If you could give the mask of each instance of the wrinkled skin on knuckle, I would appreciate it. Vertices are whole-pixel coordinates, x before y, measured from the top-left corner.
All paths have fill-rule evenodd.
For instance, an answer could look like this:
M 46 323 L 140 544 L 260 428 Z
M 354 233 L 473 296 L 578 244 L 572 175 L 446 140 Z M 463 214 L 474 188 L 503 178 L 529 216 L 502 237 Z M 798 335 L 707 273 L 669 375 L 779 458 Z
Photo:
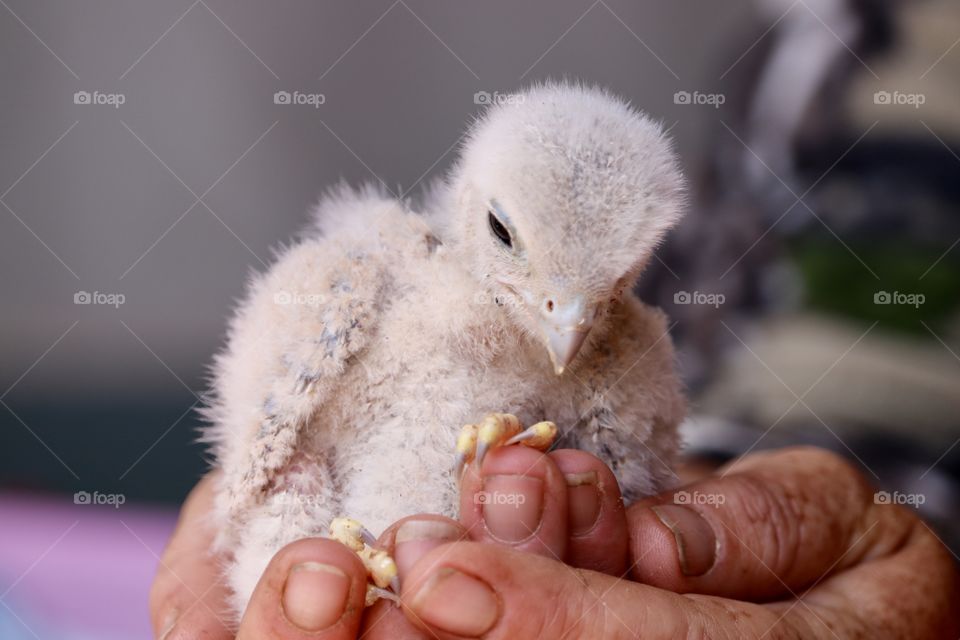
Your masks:
M 849 546 L 872 523 L 865 523 L 864 514 L 871 510 L 874 492 L 861 473 L 845 459 L 828 451 L 807 447 L 797 447 L 766 455 L 763 465 L 755 465 L 750 471 L 731 476 L 744 483 L 736 505 L 741 511 L 737 514 L 750 529 L 757 532 L 756 548 L 764 562 L 776 568 L 785 581 L 808 582 L 820 577 L 811 567 L 802 566 L 801 558 L 820 558 L 818 563 L 828 567 L 834 561 L 844 560 L 837 568 L 848 565 L 856 557 L 846 557 L 851 550 Z M 781 474 L 778 469 L 788 470 Z
M 841 547 L 834 549 L 839 561 L 836 569 L 843 569 L 873 559 L 885 557 L 897 552 L 907 541 L 913 530 L 920 522 L 916 512 L 906 507 L 877 504 L 875 498 L 877 490 L 857 467 L 848 460 L 834 453 L 818 449 L 804 449 L 812 489 L 821 493 L 824 501 L 835 501 L 829 511 L 834 517 L 826 525 Z
M 587 587 L 587 580 L 584 570 L 570 568 L 572 579 L 560 581 L 556 588 L 548 591 L 550 597 L 543 602 L 548 605 L 542 608 L 539 629 L 546 637 L 586 637 L 596 617 L 589 614 L 594 612 L 590 607 L 596 603 L 596 597 L 591 594 Z
M 798 535 L 802 527 L 806 526 L 800 503 L 791 490 L 769 483 L 750 474 L 730 479 L 733 484 L 732 498 L 724 506 L 728 508 L 727 518 L 734 520 L 733 531 L 724 526 L 720 532 L 726 540 L 726 546 L 737 550 L 738 559 L 751 564 L 761 563 L 774 568 L 785 577 L 794 570 L 799 543 Z M 773 575 L 767 575 L 768 580 L 777 580 Z
M 590 572 L 580 569 L 570 568 L 571 578 L 557 582 L 554 589 L 544 589 L 543 596 L 539 599 L 541 606 L 533 607 L 537 621 L 529 631 L 545 638 L 630 638 L 635 637 L 615 616 L 611 615 L 605 606 L 601 595 L 606 589 L 591 585 L 592 579 Z M 534 612 L 527 610 L 520 613 L 525 617 Z M 505 637 L 527 637 L 508 633 Z
M 782 602 L 769 605 L 761 605 L 708 596 L 690 594 L 685 596 L 699 603 L 698 615 L 691 617 L 686 639 L 735 640 L 797 640 L 821 637 L 824 630 L 822 624 L 819 629 L 810 628 L 803 619 L 795 620 L 790 616 L 797 608 L 795 602 Z
M 902 565 L 902 579 L 897 581 L 888 591 L 888 597 L 878 604 L 876 620 L 882 620 L 886 628 L 902 630 L 903 637 L 956 639 L 960 634 L 960 568 L 951 553 L 921 520 L 914 518 L 910 534 L 898 554 L 908 558 Z

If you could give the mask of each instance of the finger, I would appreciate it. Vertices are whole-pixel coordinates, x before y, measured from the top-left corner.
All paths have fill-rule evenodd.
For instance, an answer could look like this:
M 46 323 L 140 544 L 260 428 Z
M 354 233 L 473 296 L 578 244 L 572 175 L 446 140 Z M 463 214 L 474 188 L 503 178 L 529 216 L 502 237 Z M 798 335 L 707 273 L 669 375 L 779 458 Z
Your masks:
M 151 587 L 149 602 L 151 622 L 156 637 L 170 640 L 201 637 L 213 640 L 229 640 L 233 638 L 230 615 L 226 604 L 229 593 L 228 587 L 220 580 L 221 562 L 211 551 L 215 530 L 210 518 L 213 508 L 213 498 L 217 474 L 210 474 L 203 478 L 191 492 L 183 505 L 176 528 L 160 560 L 157 574 Z
M 274 638 L 286 640 L 312 639 L 333 640 L 351 640 L 356 637 L 364 607 L 367 582 L 367 574 L 357 555 L 339 542 L 326 539 L 303 539 L 286 546 L 276 554 L 260 578 L 241 621 L 237 640 L 253 640 L 263 638 Z
M 628 554 L 628 533 L 624 507 L 617 480 L 606 464 L 591 454 L 576 450 L 557 450 L 548 455 L 563 474 L 567 484 L 568 542 L 566 560 L 570 565 L 619 576 L 625 571 Z
M 914 519 L 914 525 L 898 551 L 884 558 L 871 560 L 828 579 L 804 596 L 804 606 L 787 611 L 786 621 L 796 628 L 809 630 L 804 637 L 827 637 L 838 632 L 845 637 L 843 630 L 850 630 L 849 637 L 878 637 L 956 640 L 960 635 L 960 573 L 948 550 L 920 519 Z M 884 506 L 889 511 L 896 507 Z
M 495 449 L 485 459 L 481 471 L 472 464 L 468 466 L 461 483 L 460 518 L 473 540 L 494 542 L 520 550 L 560 558 L 565 556 L 567 540 L 567 507 L 566 482 L 561 472 L 547 455 L 528 447 L 512 446 Z
M 438 546 L 449 542 L 469 539 L 466 529 L 456 521 L 437 515 L 421 514 L 401 519 L 385 530 L 378 540 L 378 547 L 387 550 L 397 563 L 401 585 L 405 582 L 412 568 L 422 556 Z M 380 600 L 366 611 L 359 636 L 367 640 L 419 640 L 430 637 L 411 624 L 401 610 L 394 603 L 387 600 Z
M 364 640 L 432 640 L 434 637 L 412 624 L 396 604 L 387 600 L 381 599 L 366 610 L 358 637 Z
M 402 591 L 402 602 L 411 622 L 440 638 L 484 638 L 488 640 L 515 638 L 643 638 L 652 640 L 694 637 L 767 638 L 783 637 L 770 631 L 780 615 L 757 605 L 714 598 L 681 595 L 590 571 L 573 569 L 557 561 L 495 545 L 461 542 L 443 546 L 430 552 L 412 569 L 410 579 Z
M 750 600 L 767 600 L 797 593 L 825 575 L 846 569 L 868 556 L 884 555 L 897 547 L 911 524 L 898 509 L 880 510 L 874 503 L 874 492 L 856 470 L 839 456 L 814 448 L 797 448 L 749 456 L 722 475 L 632 505 L 627 512 L 634 577 L 642 582 L 679 592 L 694 592 Z
M 383 532 L 377 542 L 378 547 L 387 551 L 395 559 L 401 581 L 412 567 L 423 555 L 442 544 L 469 539 L 469 534 L 466 528 L 456 521 L 447 517 L 431 514 L 419 514 L 403 518 L 394 523 Z

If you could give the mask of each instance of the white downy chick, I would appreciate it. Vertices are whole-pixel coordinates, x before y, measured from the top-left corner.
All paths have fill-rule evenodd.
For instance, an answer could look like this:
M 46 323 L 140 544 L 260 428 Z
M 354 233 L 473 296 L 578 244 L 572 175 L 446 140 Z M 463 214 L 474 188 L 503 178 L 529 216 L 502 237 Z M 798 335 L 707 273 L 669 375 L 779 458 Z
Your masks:
M 313 227 L 298 244 L 283 251 L 270 271 L 256 278 L 230 324 L 228 345 L 214 363 L 214 385 L 206 434 L 223 474 L 217 496 L 218 546 L 231 559 L 225 570 L 238 616 L 272 555 L 291 540 L 324 534 L 333 517 L 349 514 L 377 532 L 404 515 L 429 511 L 456 517 L 457 491 L 452 471 L 453 445 L 461 426 L 498 411 L 516 414 L 525 425 L 549 419 L 560 427 L 559 446 L 578 448 L 599 456 L 613 469 L 628 500 L 655 492 L 669 484 L 684 402 L 664 314 L 639 302 L 631 289 L 658 243 L 683 212 L 683 182 L 672 147 L 657 124 L 607 92 L 570 83 L 535 86 L 508 103 L 491 107 L 473 126 L 457 163 L 420 213 L 374 188 L 333 190 L 318 206 Z

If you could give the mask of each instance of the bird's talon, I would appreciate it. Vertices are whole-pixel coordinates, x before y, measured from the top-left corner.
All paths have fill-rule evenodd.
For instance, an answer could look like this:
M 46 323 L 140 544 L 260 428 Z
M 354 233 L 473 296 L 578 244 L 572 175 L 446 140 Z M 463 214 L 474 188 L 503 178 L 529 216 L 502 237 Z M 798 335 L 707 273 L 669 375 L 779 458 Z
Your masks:
M 398 594 L 392 591 L 378 587 L 372 584 L 368 584 L 367 587 L 365 599 L 365 606 L 372 606 L 378 600 L 382 598 L 383 599 L 389 600 L 399 605 L 400 601 L 400 598 Z
M 474 424 L 468 424 L 462 427 L 456 443 L 455 472 L 455 478 L 460 482 L 465 465 L 473 460 L 476 452 L 478 433 L 479 428 Z
M 366 599 L 368 606 L 387 593 L 393 594 L 390 599 L 396 600 L 399 592 L 399 582 L 397 566 L 393 559 L 386 551 L 375 548 L 376 538 L 359 522 L 350 518 L 340 517 L 334 519 L 330 525 L 330 533 L 332 538 L 340 542 L 354 551 L 363 563 L 372 584 L 368 584 Z M 393 592 L 385 590 L 388 586 L 392 588 Z
M 353 519 L 344 517 L 339 517 L 332 520 L 329 528 L 331 537 L 336 540 L 347 546 L 356 552 L 361 552 L 364 548 L 365 544 L 370 544 L 367 540 L 375 540 L 370 532 L 365 529 L 362 524 Z
M 548 421 L 544 421 L 535 424 L 506 441 L 505 445 L 522 444 L 545 452 L 552 445 L 556 438 L 557 430 L 555 423 Z
M 511 414 L 501 413 L 494 413 L 486 416 L 479 425 L 469 424 L 462 428 L 457 440 L 455 463 L 455 476 L 459 482 L 466 464 L 475 461 L 478 467 L 482 466 L 483 460 L 490 449 L 502 446 L 522 444 L 545 452 L 553 444 L 557 435 L 557 426 L 552 422 L 544 421 L 535 424 L 525 430 L 517 417 Z
M 521 431 L 522 426 L 518 418 L 512 414 L 500 413 L 494 413 L 486 416 L 480 424 L 477 439 L 476 462 L 478 467 L 482 467 L 483 460 L 490 449 L 500 446 Z

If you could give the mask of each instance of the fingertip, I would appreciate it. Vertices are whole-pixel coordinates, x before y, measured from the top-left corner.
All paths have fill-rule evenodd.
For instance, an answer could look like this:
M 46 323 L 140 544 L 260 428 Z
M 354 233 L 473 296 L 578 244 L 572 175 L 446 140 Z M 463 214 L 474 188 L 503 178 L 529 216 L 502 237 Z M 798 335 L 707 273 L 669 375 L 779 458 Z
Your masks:
M 354 638 L 364 609 L 367 581 L 366 571 L 356 554 L 336 541 L 318 538 L 297 540 L 281 549 L 273 558 L 258 582 L 241 622 L 238 640 L 266 637 L 291 638 L 311 637 L 327 640 Z
M 413 625 L 426 631 L 430 637 L 447 638 L 481 637 L 496 640 L 512 638 L 598 637 L 620 637 L 626 629 L 647 637 L 685 637 L 690 628 L 688 621 L 700 615 L 692 601 L 670 593 L 596 572 L 573 569 L 555 560 L 506 548 L 472 542 L 459 542 L 441 546 L 428 554 L 412 569 L 413 582 L 404 585 L 401 596 L 404 612 Z
M 566 559 L 571 565 L 614 575 L 622 575 L 628 555 L 628 533 L 624 506 L 616 478 L 604 462 L 591 454 L 577 450 L 558 450 L 548 454 L 563 475 L 567 486 L 569 540 Z
M 468 467 L 461 486 L 460 507 L 461 521 L 474 540 L 492 542 L 528 552 L 557 557 L 564 557 L 567 541 L 567 500 L 565 479 L 550 457 L 534 449 L 521 446 L 512 446 L 494 449 L 486 458 L 481 470 L 472 465 Z
M 877 527 L 878 520 L 867 516 L 875 506 L 864 479 L 847 463 L 833 454 L 807 448 L 751 454 L 719 475 L 647 499 L 628 508 L 634 578 L 644 583 L 682 593 L 696 593 L 751 601 L 776 599 L 805 589 L 827 575 L 842 570 L 872 549 L 883 549 L 885 544 L 899 544 L 903 526 Z M 889 534 L 885 543 L 882 533 Z
M 388 552 L 395 560 L 401 580 L 407 575 L 411 567 L 425 554 L 439 545 L 469 538 L 467 530 L 458 522 L 450 518 L 433 514 L 420 514 L 403 518 L 386 529 L 378 540 L 378 546 Z
M 411 570 L 410 577 L 402 586 L 401 599 L 404 614 L 412 625 L 429 633 L 431 637 L 481 637 L 495 625 L 500 615 L 503 594 L 498 594 L 483 574 L 492 572 L 500 556 L 495 552 L 512 553 L 508 550 L 474 542 L 454 542 L 442 546 L 426 554 Z
M 658 507 L 647 501 L 643 503 L 632 505 L 626 511 L 632 578 L 639 582 L 680 593 L 689 591 L 689 582 L 682 572 L 679 561 L 678 539 L 675 533 L 653 510 Z

